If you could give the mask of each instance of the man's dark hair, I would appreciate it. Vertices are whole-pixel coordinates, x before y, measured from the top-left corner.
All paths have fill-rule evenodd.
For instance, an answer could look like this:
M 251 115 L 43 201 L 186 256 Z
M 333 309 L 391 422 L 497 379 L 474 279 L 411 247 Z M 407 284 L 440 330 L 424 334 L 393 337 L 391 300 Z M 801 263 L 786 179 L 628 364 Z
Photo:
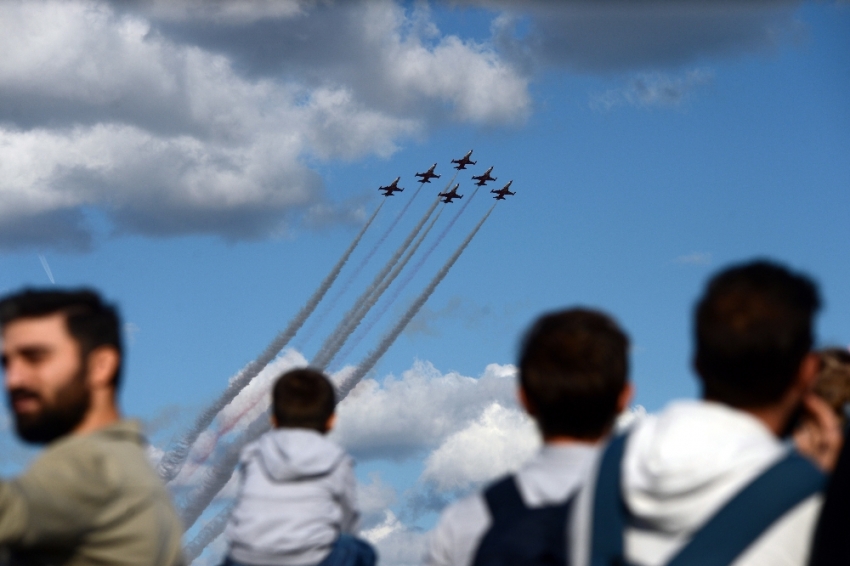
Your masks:
M 778 264 L 763 260 L 733 266 L 723 271 L 710 280 L 703 297 L 696 306 L 695 325 L 696 353 L 694 363 L 703 385 L 703 397 L 736 407 L 749 408 L 767 406 L 780 400 L 795 380 L 802 361 L 813 345 L 813 318 L 821 304 L 817 287 L 813 281 Z
M 616 418 L 618 399 L 627 383 L 629 339 L 612 318 L 600 312 L 579 308 L 546 314 L 539 318 L 527 332 L 522 342 L 519 365 L 520 383 L 529 402 L 534 416 L 544 437 L 565 436 L 586 439 L 596 439 L 608 431 Z
M 322 372 L 309 368 L 289 370 L 278 378 L 273 388 L 272 396 L 273 413 L 279 427 L 312 429 L 322 433 L 327 432 L 327 421 L 334 413 L 336 401 L 334 387 Z
M 93 349 L 105 346 L 114 348 L 119 353 L 119 363 L 112 381 L 117 390 L 120 383 L 123 361 L 123 353 L 120 318 L 116 306 L 105 303 L 97 293 L 91 289 L 59 290 L 25 289 L 19 292 L 0 299 L 0 331 L 16 320 L 28 318 L 38 318 L 58 314 L 64 315 L 68 332 L 79 345 L 83 364 Z

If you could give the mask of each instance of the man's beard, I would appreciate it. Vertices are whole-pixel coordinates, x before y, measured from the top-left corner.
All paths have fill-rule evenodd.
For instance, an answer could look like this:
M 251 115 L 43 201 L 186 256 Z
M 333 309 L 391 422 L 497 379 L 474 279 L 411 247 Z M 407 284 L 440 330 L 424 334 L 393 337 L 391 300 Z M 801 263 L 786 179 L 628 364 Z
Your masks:
M 22 388 L 12 390 L 7 394 L 10 406 L 12 399 L 19 396 L 34 397 L 41 401 L 41 410 L 33 413 L 15 414 L 16 431 L 21 439 L 29 443 L 38 444 L 46 444 L 69 433 L 79 425 L 90 407 L 90 392 L 86 384 L 87 365 L 84 359 L 79 369 L 69 382 L 55 391 L 53 403 L 48 403 L 38 392 Z

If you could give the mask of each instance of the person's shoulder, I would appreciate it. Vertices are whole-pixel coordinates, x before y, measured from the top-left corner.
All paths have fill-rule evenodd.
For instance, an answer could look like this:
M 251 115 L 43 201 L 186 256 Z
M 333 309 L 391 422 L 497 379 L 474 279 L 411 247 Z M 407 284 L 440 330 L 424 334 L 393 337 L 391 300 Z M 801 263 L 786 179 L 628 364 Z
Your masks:
M 430 535 L 426 562 L 429 566 L 470 565 L 474 557 L 475 550 L 491 525 L 491 521 L 486 503 L 481 493 L 474 493 L 451 504 L 444 509 L 436 526 Z
M 485 531 L 490 523 L 490 516 L 482 491 L 467 496 L 447 506 L 443 511 L 439 519 L 438 528 L 442 527 L 445 530 L 468 532 Z
M 772 566 L 777 564 L 794 566 L 807 564 L 813 535 L 823 501 L 823 494 L 815 494 L 804 500 L 786 513 L 775 522 L 734 562 L 734 566 Z
M 136 423 L 124 421 L 119 422 L 92 433 L 66 436 L 50 444 L 28 470 L 17 481 L 29 492 L 60 490 L 100 501 L 108 500 L 128 484 L 138 490 L 146 485 L 154 489 L 159 483 L 150 465 L 143 447 L 143 439 Z

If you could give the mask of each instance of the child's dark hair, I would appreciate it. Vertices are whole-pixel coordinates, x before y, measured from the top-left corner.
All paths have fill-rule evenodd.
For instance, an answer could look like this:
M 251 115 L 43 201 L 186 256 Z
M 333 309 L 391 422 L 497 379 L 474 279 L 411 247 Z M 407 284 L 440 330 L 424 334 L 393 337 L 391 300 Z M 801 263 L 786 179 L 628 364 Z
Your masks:
M 278 378 L 273 388 L 272 397 L 273 412 L 278 427 L 291 428 L 303 428 L 315 430 L 321 433 L 327 432 L 328 421 L 334 413 L 336 401 L 334 388 L 326 376 L 320 371 L 309 368 L 289 370 Z

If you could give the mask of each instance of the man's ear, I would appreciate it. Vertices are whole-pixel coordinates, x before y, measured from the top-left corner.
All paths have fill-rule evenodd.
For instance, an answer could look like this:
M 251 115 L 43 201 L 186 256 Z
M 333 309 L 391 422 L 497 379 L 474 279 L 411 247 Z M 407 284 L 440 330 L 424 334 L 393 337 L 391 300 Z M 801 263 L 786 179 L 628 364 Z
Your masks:
M 631 382 L 627 381 L 620 393 L 617 400 L 617 414 L 619 414 L 626 410 L 633 398 L 634 390 L 633 386 Z
M 520 404 L 527 413 L 531 416 L 535 416 L 536 411 L 533 405 L 529 399 L 523 387 L 519 386 L 517 390 L 517 394 L 518 400 Z
M 327 420 L 325 426 L 325 432 L 327 432 L 331 431 L 336 421 L 336 413 L 333 413 Z
M 813 388 L 820 372 L 821 368 L 821 360 L 819 355 L 814 352 L 809 352 L 803 359 L 798 370 L 797 382 L 803 391 L 808 392 Z
M 120 355 L 114 347 L 108 346 L 101 346 L 91 351 L 88 355 L 88 372 L 87 379 L 89 384 L 94 388 L 99 388 L 114 387 L 114 378 L 120 364 Z

